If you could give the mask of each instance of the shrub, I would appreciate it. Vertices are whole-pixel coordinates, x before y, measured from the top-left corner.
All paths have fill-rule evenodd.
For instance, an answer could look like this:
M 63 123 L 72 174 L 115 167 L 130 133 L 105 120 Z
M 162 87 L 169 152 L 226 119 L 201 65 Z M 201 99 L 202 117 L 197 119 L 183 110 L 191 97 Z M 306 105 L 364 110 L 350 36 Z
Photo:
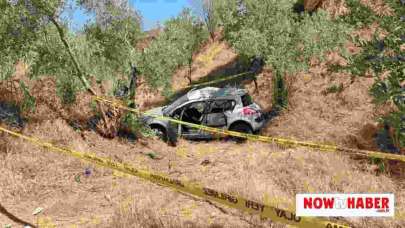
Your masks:
M 363 48 L 363 52 L 355 56 L 350 63 L 345 69 L 350 71 L 353 75 L 363 75 L 369 69 L 373 70 L 376 81 L 369 91 L 374 96 L 374 100 L 377 104 L 390 103 L 394 104 L 397 110 L 384 117 L 379 121 L 386 124 L 395 129 L 394 142 L 399 149 L 405 147 L 405 128 L 404 124 L 405 110 L 405 98 L 403 86 L 405 79 L 405 71 L 403 65 L 404 57 L 400 55 L 401 52 L 400 47 L 403 42 L 403 29 L 401 30 L 402 25 L 399 16 L 405 14 L 405 9 L 399 1 L 389 0 L 386 1 L 395 12 L 394 16 L 386 16 L 380 17 L 374 14 L 369 8 L 354 0 L 346 0 L 347 4 L 351 7 L 351 12 L 349 15 L 342 17 L 342 21 L 355 27 L 360 28 L 364 26 L 370 25 L 374 22 L 378 22 L 381 28 L 387 31 L 388 35 L 381 41 L 376 35 L 371 42 L 362 42 L 356 40 L 357 44 Z M 388 76 L 384 78 L 378 77 L 384 72 L 389 72 Z M 390 50 L 390 55 L 387 55 L 387 50 Z
M 341 48 L 346 40 L 349 29 L 344 23 L 338 23 L 332 20 L 326 12 L 322 11 L 310 15 L 306 13 L 299 15 L 293 12 L 294 0 L 283 1 L 269 0 L 271 1 L 249 0 L 240 1 L 232 0 L 225 0 L 223 4 L 219 4 L 218 9 L 222 25 L 224 25 L 225 37 L 232 45 L 240 55 L 248 58 L 252 56 L 263 56 L 269 66 L 283 73 L 294 73 L 308 68 L 308 60 L 314 56 L 322 56 L 326 51 L 335 50 L 336 47 Z M 244 9 L 242 14 L 239 9 Z
M 277 71 L 275 81 L 280 84 L 283 79 L 278 75 L 290 74 L 307 70 L 309 66 L 308 64 L 311 57 L 318 56 L 323 57 L 324 52 L 342 48 L 350 31 L 349 27 L 346 24 L 334 21 L 330 17 L 326 12 L 322 11 L 309 15 L 308 13 L 298 14 L 294 13 L 294 5 L 295 1 L 291 0 L 284 1 L 268 0 L 270 1 L 250 0 L 224 0 L 217 8 L 221 23 L 224 28 L 225 37 L 232 45 L 242 58 L 248 59 L 252 56 L 260 56 L 264 58 L 268 66 Z M 281 99 L 281 97 L 286 97 L 285 92 L 280 92 L 280 89 L 275 88 L 273 98 Z M 285 106 L 286 99 L 283 98 L 281 104 Z M 272 101 L 278 103 L 281 101 Z
M 281 73 L 280 72 L 276 72 L 276 76 L 273 79 L 273 108 L 274 106 L 275 110 L 279 110 L 283 108 L 286 108 L 288 104 L 288 92 L 287 88 L 285 84 L 285 81 Z
M 29 92 L 29 88 L 21 81 L 19 82 L 20 86 L 20 87 L 23 92 L 24 97 L 23 98 L 23 102 L 21 106 L 23 112 L 24 111 L 35 111 L 35 107 L 36 101 L 35 97 L 31 96 L 31 95 Z
M 325 96 L 326 94 L 335 93 L 339 93 L 343 91 L 343 83 L 338 84 L 340 85 L 335 85 L 335 84 L 327 88 L 326 89 L 324 92 Z

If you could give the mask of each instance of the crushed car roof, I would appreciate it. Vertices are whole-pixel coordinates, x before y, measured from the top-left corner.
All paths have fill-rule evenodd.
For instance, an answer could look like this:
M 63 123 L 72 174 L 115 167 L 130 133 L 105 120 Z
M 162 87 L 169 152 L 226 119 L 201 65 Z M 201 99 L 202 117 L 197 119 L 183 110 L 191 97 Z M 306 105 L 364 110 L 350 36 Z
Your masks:
M 232 87 L 221 88 L 211 87 L 205 87 L 205 88 L 193 90 L 190 91 L 185 95 L 176 100 L 172 103 L 165 107 L 163 111 L 166 113 L 169 113 L 175 109 L 179 106 L 189 101 L 196 100 L 213 99 L 220 98 L 224 99 L 229 98 L 234 98 L 235 96 L 239 96 L 244 95 L 247 91 L 243 89 Z
M 222 97 L 220 98 L 226 97 L 230 97 L 235 96 L 242 95 L 246 93 L 246 90 L 232 87 L 226 88 L 225 88 L 206 87 L 206 88 L 195 90 L 193 90 L 188 93 L 187 94 L 187 98 L 190 100 L 196 100 L 209 98 L 213 98 Z

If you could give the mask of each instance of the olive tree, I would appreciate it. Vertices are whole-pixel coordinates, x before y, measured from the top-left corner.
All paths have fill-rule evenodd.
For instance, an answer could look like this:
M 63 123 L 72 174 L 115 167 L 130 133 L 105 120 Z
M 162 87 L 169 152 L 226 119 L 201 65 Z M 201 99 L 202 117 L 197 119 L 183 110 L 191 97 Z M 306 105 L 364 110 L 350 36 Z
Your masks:
M 62 90 L 68 86 L 68 91 L 84 88 L 93 95 L 98 95 L 88 82 L 88 77 L 91 75 L 103 80 L 122 70 L 122 63 L 126 60 L 136 58 L 136 54 L 131 44 L 139 32 L 139 18 L 134 16 L 127 16 L 126 11 L 111 4 L 107 4 L 110 17 L 105 11 L 106 21 L 99 18 L 100 24 L 95 25 L 103 30 L 99 34 L 90 29 L 87 35 L 75 34 L 68 30 L 67 24 L 60 16 L 64 6 L 64 1 L 58 0 L 45 1 L 41 0 L 9 1 L 1 0 L 0 5 L 1 13 L 0 31 L 1 51 L 6 54 L 1 56 L 1 78 L 5 79 L 11 75 L 16 61 L 23 60 L 30 66 L 30 77 L 46 74 L 56 76 L 57 84 L 61 85 Z M 115 136 L 116 127 L 109 123 L 103 110 L 103 106 L 99 104 L 98 106 L 103 117 L 104 125 L 104 132 L 106 136 Z M 116 50 L 124 51 L 121 55 L 113 55 Z M 125 48 L 119 44 L 126 44 Z M 93 28 L 90 24 L 88 28 Z M 116 17 L 113 15 L 121 15 Z M 75 99 L 67 99 L 72 101 Z
M 193 7 L 193 12 L 194 10 L 195 14 L 199 16 L 205 24 L 208 30 L 212 40 L 216 39 L 215 38 L 215 33 L 217 28 L 218 22 L 217 18 L 218 18 L 216 9 L 215 8 L 218 1 L 212 0 L 192 0 L 191 3 Z
M 311 57 L 316 56 L 322 57 L 328 51 L 342 48 L 346 40 L 346 36 L 349 30 L 345 24 L 333 21 L 326 12 L 320 11 L 311 15 L 306 13 L 301 15 L 294 13 L 293 8 L 295 0 L 278 1 L 276 0 L 224 0 L 217 3 L 216 9 L 220 24 L 223 26 L 226 40 L 230 43 L 243 59 L 248 59 L 254 56 L 258 56 L 263 57 L 268 66 L 274 69 L 278 81 L 287 74 L 292 74 L 299 71 L 304 71 L 308 69 L 309 61 Z M 281 92 L 277 94 L 285 94 Z

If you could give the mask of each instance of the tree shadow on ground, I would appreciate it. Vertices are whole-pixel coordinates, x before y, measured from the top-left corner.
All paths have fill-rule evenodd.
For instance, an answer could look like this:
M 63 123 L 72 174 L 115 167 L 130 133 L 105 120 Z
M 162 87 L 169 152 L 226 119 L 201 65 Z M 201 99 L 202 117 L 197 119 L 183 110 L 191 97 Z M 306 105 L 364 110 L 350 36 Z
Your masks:
M 198 89 L 206 87 L 214 87 L 223 88 L 227 86 L 242 88 L 244 82 L 252 82 L 257 74 L 253 73 L 248 73 L 250 68 L 249 64 L 244 63 L 242 59 L 236 56 L 233 60 L 226 64 L 218 67 L 200 79 L 192 83 L 189 88 L 177 91 L 171 96 L 166 100 L 166 104 L 171 102 L 186 94 L 188 92 L 193 89 Z M 238 75 L 243 73 L 247 73 L 239 76 Z M 226 79 L 229 78 L 229 80 Z
M 36 228 L 36 226 L 27 222 L 22 220 L 14 215 L 8 211 L 0 204 L 0 213 L 4 215 L 14 222 L 25 226 L 29 226 L 33 228 Z

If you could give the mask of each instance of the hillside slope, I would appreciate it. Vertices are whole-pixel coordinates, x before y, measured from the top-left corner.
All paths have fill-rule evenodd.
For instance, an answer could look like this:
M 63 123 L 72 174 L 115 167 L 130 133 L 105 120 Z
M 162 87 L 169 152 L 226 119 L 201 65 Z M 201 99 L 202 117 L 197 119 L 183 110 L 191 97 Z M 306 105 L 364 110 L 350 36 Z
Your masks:
M 295 194 L 304 192 L 317 193 L 321 192 L 362 193 L 388 192 L 396 194 L 396 218 L 335 218 L 357 228 L 380 227 L 405 227 L 405 187 L 404 168 L 395 173 L 388 168 L 381 172 L 378 166 L 365 159 L 357 159 L 342 153 L 328 153 L 299 148 L 283 148 L 275 145 L 250 141 L 240 144 L 225 141 L 195 142 L 180 140 L 177 147 L 170 147 L 155 138 L 149 138 L 134 142 L 123 138 L 107 139 L 90 130 L 73 130 L 70 121 L 84 123 L 94 114 L 91 105 L 91 96 L 81 92 L 73 106 L 64 107 L 57 96 L 55 80 L 49 77 L 34 81 L 28 79 L 23 65 L 18 64 L 13 86 L 18 87 L 19 79 L 28 85 L 37 101 L 36 112 L 23 112 L 28 121 L 23 129 L 15 129 L 26 135 L 34 136 L 57 145 L 110 158 L 120 162 L 128 162 L 139 168 L 152 170 L 175 178 L 198 182 L 208 187 L 286 209 L 294 210 Z M 271 221 L 261 221 L 259 217 L 248 215 L 221 205 L 184 195 L 166 188 L 117 172 L 49 151 L 0 132 L 0 202 L 9 212 L 25 221 L 44 227 L 260 227 L 288 227 Z M 348 73 L 333 73 L 331 67 L 348 64 L 339 54 L 332 51 L 324 61 L 313 59 L 309 71 L 289 76 L 287 82 L 289 90 L 289 107 L 271 120 L 261 134 L 343 145 L 354 148 L 377 150 L 374 133 L 378 130 L 377 119 L 391 110 L 390 106 L 376 106 L 368 92 L 375 79 L 367 75 L 353 77 Z M 194 57 L 191 74 L 192 82 L 217 78 L 217 74 L 237 67 L 238 56 L 224 40 L 207 43 Z M 272 111 L 272 69 L 265 69 L 257 77 L 257 89 L 252 81 L 246 80 L 242 83 L 256 101 L 267 111 Z M 141 109 L 145 110 L 163 104 L 165 99 L 160 90 L 151 89 L 140 77 L 136 100 Z M 10 84 L 2 83 L 0 87 L 0 103 L 22 102 L 23 94 L 16 90 L 10 91 Z M 380 37 L 387 35 L 374 24 L 354 32 L 354 36 L 369 42 L 375 34 Z M 178 69 L 172 80 L 173 89 L 177 90 L 189 84 L 188 76 L 188 66 Z M 334 15 L 347 14 L 348 10 L 343 1 L 330 1 L 322 6 Z M 376 13 L 390 13 L 389 9 L 379 1 L 360 1 L 374 9 Z M 0 212 L 0 226 L 11 224 L 13 228 L 20 226 Z M 362 49 L 348 41 L 347 48 L 352 55 L 360 53 Z M 100 92 L 112 86 L 107 83 L 96 87 Z M 44 210 L 37 215 L 33 215 L 33 211 L 40 206 Z M 330 2 L 339 2 L 338 7 Z M 3 127 L 12 128 L 2 123 Z

